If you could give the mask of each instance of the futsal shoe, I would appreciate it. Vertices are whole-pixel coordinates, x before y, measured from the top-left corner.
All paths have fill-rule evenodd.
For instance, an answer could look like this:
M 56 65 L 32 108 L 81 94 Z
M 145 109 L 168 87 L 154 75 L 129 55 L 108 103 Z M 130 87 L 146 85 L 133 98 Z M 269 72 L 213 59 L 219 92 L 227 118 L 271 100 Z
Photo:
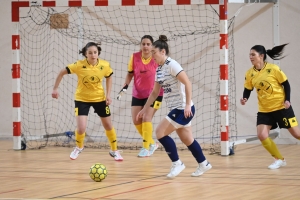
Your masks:
M 139 153 L 138 156 L 139 157 L 143 158 L 148 157 L 151 155 L 149 150 L 144 148 L 142 148 Z
M 191 174 L 191 176 L 196 177 L 197 177 L 201 175 L 212 168 L 212 165 L 206 160 L 201 163 L 199 163 L 199 165 L 196 170 L 196 171 Z
M 151 156 L 155 151 L 156 150 L 157 150 L 159 146 L 158 143 L 153 143 L 155 144 L 150 144 L 149 151 Z
M 275 160 L 272 164 L 267 167 L 270 169 L 277 169 L 281 167 L 288 165 L 287 164 L 285 159 L 281 160 L 282 159 L 275 159 Z
M 119 150 L 114 151 L 110 150 L 109 155 L 115 159 L 117 161 L 123 161 L 123 157 L 121 155 Z
M 172 163 L 171 169 L 168 175 L 166 176 L 169 178 L 173 178 L 180 174 L 185 168 L 185 166 L 183 162 L 179 160 L 177 161 Z
M 82 152 L 84 148 L 81 148 L 75 147 L 73 151 L 72 151 L 70 155 L 70 159 L 73 160 L 77 159 L 78 155 Z

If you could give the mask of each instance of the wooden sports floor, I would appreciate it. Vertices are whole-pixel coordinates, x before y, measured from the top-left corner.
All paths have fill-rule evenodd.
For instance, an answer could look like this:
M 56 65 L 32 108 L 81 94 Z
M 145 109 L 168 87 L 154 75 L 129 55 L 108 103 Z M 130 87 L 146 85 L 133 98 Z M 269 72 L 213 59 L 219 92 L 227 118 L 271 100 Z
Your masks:
M 218 155 L 209 155 L 205 152 L 207 158 L 211 163 L 213 167 L 210 171 L 199 177 L 190 177 L 191 173 L 196 169 L 197 164 L 188 150 L 178 152 L 181 159 L 187 167 L 177 178 L 167 180 L 166 175 L 169 171 L 171 164 L 165 152 L 157 150 L 151 158 L 137 158 L 138 151 L 127 150 L 123 152 L 124 162 L 116 162 L 108 155 L 108 151 L 103 149 L 87 149 L 75 160 L 70 160 L 69 155 L 73 148 L 59 147 L 49 147 L 38 150 L 12 151 L 12 141 L 0 141 L 0 199 L 44 199 L 73 200 L 77 199 L 96 200 L 102 199 L 107 200 L 172 200 L 176 199 L 193 200 L 206 199 L 221 200 L 225 199 L 236 200 L 258 199 L 267 200 L 283 199 L 288 200 L 300 200 L 300 164 L 299 145 L 278 145 L 287 161 L 287 166 L 274 170 L 270 170 L 266 167 L 274 161 L 260 145 L 238 145 L 234 156 L 223 157 Z M 95 182 L 89 178 L 89 167 L 98 161 L 108 168 L 108 177 L 103 182 Z

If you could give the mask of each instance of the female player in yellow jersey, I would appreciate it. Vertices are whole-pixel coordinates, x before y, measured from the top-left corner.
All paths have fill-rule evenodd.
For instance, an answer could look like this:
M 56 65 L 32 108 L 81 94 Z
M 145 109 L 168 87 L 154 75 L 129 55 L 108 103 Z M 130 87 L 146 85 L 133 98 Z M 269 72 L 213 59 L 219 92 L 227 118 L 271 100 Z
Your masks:
M 269 139 L 269 132 L 272 127 L 276 127 L 278 123 L 280 128 L 286 128 L 296 139 L 300 139 L 300 130 L 290 102 L 290 85 L 286 76 L 282 70 L 277 65 L 266 62 L 267 55 L 275 60 L 280 60 L 282 57 L 283 50 L 287 43 L 273 48 L 272 50 L 266 50 L 264 46 L 258 45 L 253 46 L 250 51 L 250 60 L 253 65 L 246 73 L 245 77 L 243 97 L 240 101 L 241 105 L 245 105 L 250 96 L 251 91 L 255 88 L 257 92 L 259 110 L 257 114 L 257 135 L 265 149 L 273 156 L 275 160 L 272 164 L 267 167 L 270 169 L 276 169 L 286 165 L 286 161 L 279 151 L 276 145 L 270 137 Z
M 78 78 L 78 83 L 75 95 L 75 113 L 77 125 L 77 129 L 75 131 L 76 146 L 70 155 L 70 159 L 75 160 L 82 151 L 84 147 L 84 140 L 90 106 L 94 108 L 94 112 L 97 113 L 100 118 L 109 141 L 111 149 L 109 153 L 116 161 L 120 161 L 124 160 L 117 149 L 117 139 L 116 132 L 112 124 L 110 115 L 111 115 L 109 107 L 112 101 L 111 97 L 112 77 L 113 72 L 109 62 L 98 58 L 101 51 L 100 45 L 90 41 L 80 52 L 86 59 L 76 61 L 75 63 L 69 65 L 60 71 L 56 79 L 53 90 L 52 95 L 53 98 L 59 98 L 58 88 L 63 76 L 67 74 L 76 74 Z M 102 82 L 103 77 L 106 77 L 106 96 L 105 94 Z
M 160 106 L 163 98 L 163 90 L 160 90 L 159 96 L 152 103 L 148 113 L 142 118 L 137 119 L 136 117 L 139 112 L 144 106 L 154 86 L 155 75 L 158 65 L 154 61 L 152 57 L 151 51 L 152 47 L 153 39 L 150 35 L 144 35 L 141 39 L 140 47 L 141 51 L 134 53 L 131 57 L 128 66 L 128 72 L 125 81 L 124 87 L 127 88 L 133 77 L 134 81 L 133 87 L 131 108 L 132 116 L 132 120 L 137 130 L 141 136 L 143 140 L 143 148 L 139 151 L 138 157 L 146 157 L 151 156 L 158 147 L 158 144 L 153 140 L 152 135 L 153 130 L 152 119 L 155 113 Z

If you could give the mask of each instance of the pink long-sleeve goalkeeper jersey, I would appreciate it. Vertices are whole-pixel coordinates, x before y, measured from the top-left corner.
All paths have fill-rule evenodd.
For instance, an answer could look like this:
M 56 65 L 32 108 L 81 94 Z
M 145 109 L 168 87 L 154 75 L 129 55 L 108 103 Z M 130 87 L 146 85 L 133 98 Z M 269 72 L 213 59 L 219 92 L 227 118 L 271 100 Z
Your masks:
M 151 93 L 154 86 L 156 70 L 158 66 L 152 58 L 152 57 L 145 59 L 142 58 L 142 54 L 141 52 L 137 52 L 132 55 L 129 62 L 128 67 L 128 71 L 129 73 L 133 72 L 134 82 L 132 94 L 134 98 L 143 99 L 148 98 Z M 163 96 L 163 89 L 161 89 L 159 95 L 159 96 Z

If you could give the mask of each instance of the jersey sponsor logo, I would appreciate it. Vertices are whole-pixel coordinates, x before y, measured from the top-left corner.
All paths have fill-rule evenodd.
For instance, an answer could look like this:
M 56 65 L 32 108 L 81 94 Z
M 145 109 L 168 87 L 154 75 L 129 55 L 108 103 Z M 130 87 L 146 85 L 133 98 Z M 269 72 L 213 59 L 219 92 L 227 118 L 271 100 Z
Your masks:
M 141 70 L 140 73 L 146 73 L 148 71 L 146 70 Z
M 96 76 L 88 76 L 84 77 L 82 81 L 84 85 L 88 88 L 92 88 L 99 84 L 100 83 L 100 79 Z
M 86 66 L 81 67 L 86 69 Z
M 163 91 L 164 89 L 164 93 L 171 93 L 172 91 L 172 89 L 170 88 L 164 88 Z
M 257 86 L 256 85 L 258 95 L 262 98 L 266 98 L 270 96 L 273 92 L 273 88 L 271 84 L 268 82 L 266 81 L 262 81 L 258 83 Z

